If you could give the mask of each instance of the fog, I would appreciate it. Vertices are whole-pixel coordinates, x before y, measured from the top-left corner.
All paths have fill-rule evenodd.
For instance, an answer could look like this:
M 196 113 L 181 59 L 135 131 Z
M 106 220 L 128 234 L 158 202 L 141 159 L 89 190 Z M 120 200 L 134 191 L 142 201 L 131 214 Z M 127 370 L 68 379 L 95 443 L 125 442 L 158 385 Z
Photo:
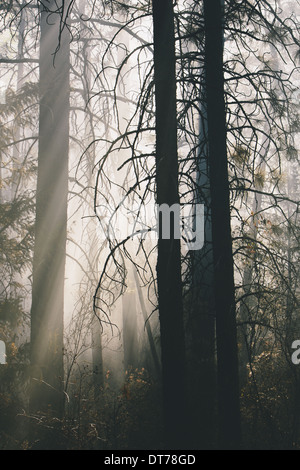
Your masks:
M 0 449 L 164 449 L 166 440 L 166 378 L 173 365 L 170 352 L 181 348 L 172 338 L 183 338 L 183 362 L 179 361 L 173 375 L 179 386 L 169 395 L 179 436 L 185 435 L 185 449 L 217 448 L 219 436 L 222 371 L 217 306 L 224 293 L 216 288 L 219 260 L 214 257 L 223 234 L 213 234 L 215 213 L 213 199 L 208 117 L 207 51 L 203 2 L 181 0 L 169 6 L 175 28 L 174 76 L 156 58 L 151 1 L 106 2 L 53 0 L 34 2 L 4 2 L 0 9 L 0 249 Z M 226 156 L 229 217 L 219 215 L 231 232 L 232 283 L 235 295 L 232 344 L 223 350 L 235 353 L 240 363 L 236 378 L 227 365 L 231 382 L 239 381 L 238 398 L 246 447 L 300 448 L 298 370 L 291 363 L 291 346 L 299 331 L 299 176 L 299 2 L 273 1 L 261 3 L 227 1 L 222 22 L 223 52 L 222 81 L 225 111 Z M 157 90 L 166 77 L 176 90 L 177 149 L 172 158 L 168 155 L 171 133 L 159 137 Z M 165 279 L 159 279 L 158 257 L 162 239 L 172 254 L 178 238 L 181 285 L 157 294 Z M 176 187 L 179 202 L 158 207 L 158 172 L 175 160 L 177 182 L 169 165 L 162 180 L 168 188 Z M 170 313 L 167 329 L 162 305 L 172 305 L 178 294 L 182 302 L 182 332 Z M 161 52 L 167 51 L 169 36 L 161 32 Z M 170 254 L 165 278 L 174 275 Z M 182 409 L 186 415 L 186 433 L 179 418 Z

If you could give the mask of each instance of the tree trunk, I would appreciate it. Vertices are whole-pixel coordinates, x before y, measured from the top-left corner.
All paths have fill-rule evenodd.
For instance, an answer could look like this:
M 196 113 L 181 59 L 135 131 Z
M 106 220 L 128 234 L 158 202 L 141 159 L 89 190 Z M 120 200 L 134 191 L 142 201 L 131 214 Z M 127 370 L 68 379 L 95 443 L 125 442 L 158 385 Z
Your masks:
M 93 372 L 93 376 L 94 396 L 95 400 L 98 400 L 101 394 L 101 390 L 103 389 L 104 383 L 103 361 L 102 350 L 102 332 L 100 323 L 98 318 L 94 318 L 91 324 L 92 346 L 92 354 Z
M 205 449 L 212 448 L 215 442 L 216 373 L 215 348 L 215 312 L 213 283 L 214 278 L 211 217 L 211 203 L 208 158 L 207 131 L 207 115 L 206 104 L 202 103 L 200 120 L 199 152 L 197 156 L 197 174 L 195 204 L 204 204 L 205 208 L 204 235 L 205 242 L 202 250 L 191 251 L 191 293 L 188 311 L 187 336 L 190 345 L 189 374 L 190 400 L 192 423 L 194 430 L 191 434 L 194 445 L 193 448 L 201 448 Z M 205 81 L 202 77 L 202 85 L 205 89 Z
M 204 0 L 205 33 L 206 37 L 205 44 L 206 85 L 207 99 L 209 158 L 212 219 L 212 237 L 214 261 L 215 302 L 216 312 L 217 362 L 217 383 L 219 447 L 226 448 L 239 448 L 241 439 L 240 422 L 237 341 L 235 305 L 235 294 L 230 217 L 230 208 L 226 140 L 226 118 L 224 96 L 223 56 L 223 8 L 221 0 Z
M 91 281 L 95 284 L 97 283 L 98 267 L 98 253 L 99 241 L 97 235 L 97 224 L 92 203 L 94 198 L 93 189 L 93 169 L 95 165 L 96 156 L 95 151 L 95 145 L 90 145 L 86 152 L 87 163 L 86 176 L 86 191 L 87 197 L 86 212 L 90 218 L 86 229 L 88 234 L 89 246 L 87 255 L 88 267 L 90 274 Z M 94 397 L 97 402 L 101 394 L 104 384 L 104 368 L 103 359 L 102 336 L 102 328 L 99 320 L 92 310 L 91 317 L 91 342 L 93 373 Z M 92 117 L 92 111 L 90 108 L 90 99 L 89 92 L 91 88 L 91 71 L 89 66 L 91 53 L 88 40 L 82 52 L 84 63 L 84 72 L 83 76 L 84 90 L 84 98 L 86 113 L 86 117 L 85 134 L 92 143 L 95 138 Z M 79 10 L 83 19 L 85 12 L 85 2 L 81 1 L 79 5 Z M 89 32 L 86 32 L 87 38 L 89 37 Z
M 139 278 L 135 266 L 133 272 L 135 280 L 137 292 L 138 292 L 139 301 L 142 312 L 143 317 L 148 339 L 153 363 L 155 372 L 157 378 L 161 378 L 161 366 L 158 354 L 156 349 L 155 342 L 153 336 L 149 318 L 147 312 L 145 304 L 142 290 L 140 284 Z
M 182 290 L 180 240 L 175 238 L 173 231 L 169 239 L 163 239 L 160 232 L 158 240 L 157 276 L 159 313 L 161 336 L 162 371 L 164 417 L 165 435 L 165 447 L 171 449 L 184 448 L 184 439 L 186 435 L 185 385 L 186 385 Z M 176 108 L 175 42 L 174 35 L 174 17 L 172 0 L 153 0 L 154 44 L 154 64 L 156 115 L 156 168 L 157 202 L 158 206 L 166 203 L 169 207 L 179 203 L 178 184 L 177 129 Z
M 239 309 L 239 320 L 241 323 L 240 332 L 240 343 L 239 366 L 240 390 L 246 385 L 249 372 L 247 366 L 250 362 L 252 358 L 251 348 L 251 329 L 249 326 L 251 322 L 251 310 L 254 306 L 251 296 L 251 287 L 253 279 L 253 271 L 257 262 L 254 257 L 253 259 L 248 261 L 248 263 L 245 267 L 243 275 L 243 287 L 245 298 L 242 302 Z M 254 197 L 251 222 L 249 235 L 252 240 L 257 240 L 259 217 L 262 206 L 262 193 L 258 193 Z M 262 150 L 261 165 L 257 165 L 263 172 L 265 168 L 265 164 L 264 160 L 267 150 L 265 148 Z M 263 184 L 261 185 L 256 185 L 258 191 L 263 191 Z
M 130 370 L 138 368 L 138 349 L 137 326 L 137 322 L 136 299 L 134 290 L 129 290 L 129 292 L 125 292 L 122 296 L 122 304 L 123 326 L 123 337 L 124 359 L 124 368 L 125 372 L 130 372 Z
M 66 27 L 60 32 L 62 1 L 51 0 L 50 2 L 41 2 L 40 86 L 40 109 L 38 171 L 36 202 L 35 247 L 34 251 L 31 319 L 31 351 L 32 385 L 30 405 L 32 412 L 51 408 L 55 415 L 61 416 L 63 403 L 63 333 L 64 273 L 66 249 L 68 173 L 69 117 L 69 35 Z M 61 45 L 57 51 L 59 39 Z

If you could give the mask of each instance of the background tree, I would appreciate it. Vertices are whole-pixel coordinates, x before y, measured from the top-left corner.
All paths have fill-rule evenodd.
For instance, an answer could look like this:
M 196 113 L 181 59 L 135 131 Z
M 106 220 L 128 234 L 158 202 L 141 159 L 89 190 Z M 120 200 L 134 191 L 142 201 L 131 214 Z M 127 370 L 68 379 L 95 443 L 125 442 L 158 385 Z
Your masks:
M 36 201 L 35 240 L 33 268 L 33 277 L 31 319 L 31 359 L 32 375 L 31 410 L 36 411 L 51 407 L 54 413 L 62 416 L 63 390 L 63 323 L 64 301 L 64 276 L 67 222 L 68 168 L 69 128 L 69 35 L 67 26 L 63 21 L 66 15 L 63 5 L 53 1 L 48 4 L 41 2 L 40 72 L 39 90 L 40 94 L 39 139 L 38 169 Z

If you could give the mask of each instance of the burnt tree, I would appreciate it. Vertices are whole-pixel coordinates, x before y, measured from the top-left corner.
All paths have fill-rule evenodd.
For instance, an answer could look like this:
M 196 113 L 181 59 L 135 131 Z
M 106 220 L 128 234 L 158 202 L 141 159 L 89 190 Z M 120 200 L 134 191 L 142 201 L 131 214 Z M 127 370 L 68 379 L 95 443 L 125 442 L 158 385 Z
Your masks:
M 205 61 L 208 128 L 208 152 L 210 176 L 211 207 L 212 223 L 212 242 L 214 262 L 214 274 L 217 348 L 217 387 L 219 447 L 224 448 L 239 448 L 241 436 L 240 425 L 238 363 L 235 300 L 234 272 L 233 267 L 229 187 L 228 178 L 227 155 L 226 116 L 224 94 L 223 53 L 223 2 L 219 0 L 204 0 L 205 40 Z
M 160 230 L 158 242 L 157 276 L 159 313 L 161 337 L 162 372 L 164 419 L 165 431 L 165 448 L 183 448 L 186 434 L 185 419 L 185 389 L 186 381 L 182 289 L 180 240 L 175 237 L 176 226 L 171 231 L 169 239 L 164 239 Z M 165 204 L 170 208 L 175 204 L 179 204 L 177 138 L 176 99 L 176 73 L 173 0 L 153 0 L 154 50 L 154 68 L 156 115 L 156 193 L 158 206 Z

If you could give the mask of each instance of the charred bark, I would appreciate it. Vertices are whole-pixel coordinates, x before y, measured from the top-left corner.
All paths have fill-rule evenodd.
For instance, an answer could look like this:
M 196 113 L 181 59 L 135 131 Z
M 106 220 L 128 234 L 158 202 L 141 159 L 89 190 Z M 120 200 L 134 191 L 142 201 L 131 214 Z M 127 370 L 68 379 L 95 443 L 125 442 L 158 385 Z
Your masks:
M 217 387 L 219 447 L 226 448 L 239 448 L 241 439 L 240 422 L 237 339 L 235 303 L 235 294 L 230 217 L 230 203 L 227 162 L 226 129 L 226 116 L 224 94 L 223 56 L 223 5 L 221 0 L 204 0 L 205 34 L 205 54 L 208 132 L 209 158 L 211 197 L 212 225 L 212 239 L 214 262 L 215 303 L 216 315 L 217 361 Z
M 185 386 L 186 384 L 182 289 L 180 240 L 175 238 L 173 230 L 169 239 L 163 239 L 160 232 L 158 240 L 157 277 L 159 313 L 161 336 L 162 372 L 164 419 L 165 431 L 165 448 L 184 448 L 184 441 L 186 434 Z M 178 179 L 177 130 L 176 107 L 176 84 L 174 22 L 173 0 L 153 0 L 154 46 L 154 66 L 156 110 L 156 169 L 157 205 L 167 204 L 170 208 L 173 204 L 179 204 Z

